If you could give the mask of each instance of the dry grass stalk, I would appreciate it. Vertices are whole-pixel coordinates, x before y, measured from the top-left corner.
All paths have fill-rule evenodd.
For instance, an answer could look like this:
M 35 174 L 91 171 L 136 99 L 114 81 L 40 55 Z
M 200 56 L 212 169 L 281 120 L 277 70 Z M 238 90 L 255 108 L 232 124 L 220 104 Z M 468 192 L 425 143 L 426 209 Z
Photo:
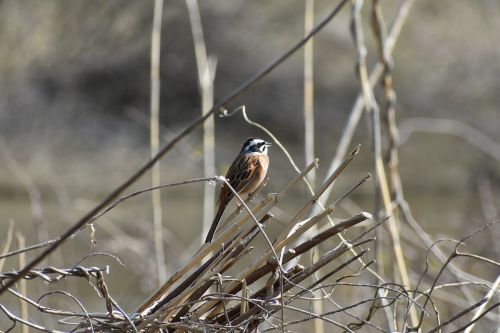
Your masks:
M 307 164 L 311 163 L 314 159 L 315 155 L 314 148 L 314 86 L 313 75 L 314 53 L 313 42 L 315 38 L 311 38 L 304 46 L 304 127 L 305 159 Z M 314 27 L 314 0 L 305 0 L 304 25 L 305 35 Z M 315 186 L 316 172 L 313 170 L 308 177 L 309 182 Z
M 5 240 L 0 254 L 0 271 L 2 270 L 5 263 L 5 259 L 9 254 L 9 249 L 11 245 L 13 237 L 14 229 L 14 221 L 11 220 L 9 223 L 9 227 L 8 227 Z
M 28 309 L 28 304 L 21 299 L 20 298 L 21 317 L 24 321 L 28 321 L 29 316 Z M 18 248 L 21 249 L 25 247 L 25 237 L 20 232 L 16 232 L 16 236 Z M 19 284 L 19 290 L 20 294 L 24 295 L 28 295 L 26 280 L 21 280 Z M 25 253 L 20 253 L 18 257 L 19 267 L 24 267 L 26 261 L 26 257 Z M 29 333 L 29 327 L 23 324 L 22 329 L 22 333 Z
M 403 253 L 400 238 L 398 223 L 394 214 L 384 163 L 382 157 L 382 139 L 380 121 L 380 111 L 369 80 L 369 76 L 366 64 L 366 59 L 367 51 L 364 39 L 361 11 L 363 4 L 363 0 L 355 0 L 353 3 L 351 28 L 353 37 L 357 51 L 357 62 L 356 67 L 358 78 L 360 82 L 362 95 L 364 100 L 364 108 L 369 115 L 371 120 L 372 130 L 372 141 L 375 166 L 375 216 L 376 220 L 380 220 L 384 216 L 389 216 L 388 225 L 397 266 L 397 273 L 404 286 L 410 290 L 411 286 L 407 265 Z M 412 308 L 410 312 L 413 324 L 416 325 L 417 317 L 415 310 Z M 379 35 L 382 33 L 381 24 L 375 24 Z M 387 68 L 387 56 L 382 59 L 385 68 Z M 385 55 L 386 49 L 384 46 L 381 53 Z M 388 73 L 383 77 L 387 79 Z
M 152 32 L 151 37 L 151 69 L 150 73 L 151 79 L 150 114 L 150 138 L 151 156 L 153 157 L 158 154 L 160 134 L 160 57 L 161 45 L 161 28 L 162 22 L 163 0 L 155 0 Z M 166 274 L 165 257 L 163 245 L 162 211 L 161 200 L 161 191 L 153 191 L 152 196 L 154 237 L 156 261 L 158 285 L 166 279 Z M 151 179 L 151 187 L 159 186 L 161 182 L 160 173 L 160 162 L 158 161 L 152 166 Z
M 206 47 L 198 2 L 197 0 L 186 0 L 192 33 L 197 69 L 199 90 L 201 98 L 201 110 L 203 115 L 209 111 L 213 107 L 214 95 L 214 86 L 216 63 L 215 59 L 209 57 L 207 52 Z M 203 125 L 203 148 L 204 176 L 208 177 L 215 174 L 215 142 L 214 119 L 210 118 L 205 121 Z M 202 245 L 205 239 L 204 237 L 207 233 L 210 227 L 214 214 L 214 206 L 215 188 L 207 183 L 204 188 L 203 223 L 201 242 Z

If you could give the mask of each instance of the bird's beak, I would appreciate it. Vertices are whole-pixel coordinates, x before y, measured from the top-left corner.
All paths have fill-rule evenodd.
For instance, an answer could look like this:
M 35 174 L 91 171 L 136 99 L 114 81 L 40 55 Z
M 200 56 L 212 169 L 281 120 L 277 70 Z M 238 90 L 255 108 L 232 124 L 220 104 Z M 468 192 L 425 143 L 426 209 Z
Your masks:
M 265 146 L 268 147 L 272 146 L 272 144 L 268 142 L 265 142 Z

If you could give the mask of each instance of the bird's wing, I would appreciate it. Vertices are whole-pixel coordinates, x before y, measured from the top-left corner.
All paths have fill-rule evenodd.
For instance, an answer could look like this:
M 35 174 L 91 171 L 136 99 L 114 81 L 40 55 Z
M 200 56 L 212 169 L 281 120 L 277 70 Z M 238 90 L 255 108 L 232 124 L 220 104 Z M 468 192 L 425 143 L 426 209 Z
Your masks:
M 259 176 L 262 167 L 259 162 L 259 159 L 254 156 L 250 156 L 242 155 L 236 159 L 230 168 L 226 176 L 231 187 L 238 193 L 245 192 L 245 189 L 256 180 Z M 226 200 L 230 200 L 234 195 L 231 190 L 227 189 L 228 191 Z
M 226 178 L 233 189 L 238 193 L 246 193 L 252 189 L 252 184 L 257 181 L 258 183 L 263 168 L 258 157 L 245 155 L 242 155 L 237 157 L 229 169 L 226 175 Z M 229 188 L 225 182 L 221 189 L 218 202 L 219 208 L 210 229 L 205 242 L 211 242 L 213 238 L 221 217 L 228 202 L 233 198 L 234 194 Z

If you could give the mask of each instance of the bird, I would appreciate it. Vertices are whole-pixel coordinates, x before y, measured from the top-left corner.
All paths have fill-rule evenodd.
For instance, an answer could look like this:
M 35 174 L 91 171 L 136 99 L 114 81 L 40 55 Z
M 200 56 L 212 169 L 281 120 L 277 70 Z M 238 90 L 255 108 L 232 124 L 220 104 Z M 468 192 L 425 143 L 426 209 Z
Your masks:
M 269 164 L 268 149 L 272 144 L 256 137 L 252 137 L 245 140 L 241 150 L 232 163 L 225 177 L 231 186 L 239 195 L 252 194 L 262 182 L 266 176 Z M 214 237 L 215 232 L 226 207 L 234 196 L 234 194 L 225 182 L 220 189 L 218 201 L 218 209 L 206 238 L 205 243 L 211 243 Z

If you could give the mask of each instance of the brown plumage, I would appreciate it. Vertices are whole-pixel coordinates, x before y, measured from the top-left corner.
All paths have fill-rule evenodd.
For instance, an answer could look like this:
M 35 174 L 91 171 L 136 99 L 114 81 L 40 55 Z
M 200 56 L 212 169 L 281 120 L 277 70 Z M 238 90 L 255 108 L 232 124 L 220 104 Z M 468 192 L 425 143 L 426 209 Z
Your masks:
M 240 195 L 251 194 L 260 184 L 264 179 L 266 175 L 269 163 L 269 159 L 267 155 L 267 149 L 271 144 L 260 139 L 254 138 L 248 138 L 245 142 L 242 149 L 231 165 L 226 175 L 226 178 L 233 189 Z M 218 202 L 219 206 L 216 214 L 206 238 L 206 244 L 212 241 L 219 222 L 227 205 L 235 195 L 224 182 L 221 188 Z

